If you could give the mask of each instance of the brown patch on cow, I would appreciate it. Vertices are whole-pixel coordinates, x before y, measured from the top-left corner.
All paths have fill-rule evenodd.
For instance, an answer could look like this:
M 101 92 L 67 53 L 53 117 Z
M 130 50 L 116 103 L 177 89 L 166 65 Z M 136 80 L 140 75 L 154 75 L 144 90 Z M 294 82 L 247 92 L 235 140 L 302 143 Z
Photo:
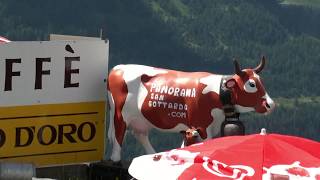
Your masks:
M 112 70 L 109 75 L 108 80 L 108 90 L 111 92 L 114 99 L 115 108 L 114 121 L 116 139 L 121 147 L 123 141 L 126 129 L 126 124 L 123 119 L 123 117 L 121 113 L 123 107 L 125 103 L 126 98 L 128 94 L 128 89 L 126 83 L 123 78 L 124 71 L 118 69 L 116 70 Z
M 190 127 L 208 127 L 214 119 L 211 115 L 211 110 L 215 108 L 221 108 L 221 105 L 218 94 L 214 92 L 210 92 L 206 94 L 202 94 L 203 89 L 207 86 L 204 84 L 200 83 L 200 79 L 210 75 L 209 73 L 200 72 L 194 73 L 188 73 L 176 71 L 169 71 L 165 74 L 159 74 L 155 76 L 142 75 L 141 80 L 148 92 L 142 106 L 142 114 L 155 126 L 162 129 L 171 129 L 175 127 L 180 123 L 184 124 Z M 186 95 L 184 92 L 194 90 L 192 95 Z M 167 91 L 163 90 L 164 88 L 168 86 Z M 205 139 L 207 136 L 206 132 L 204 132 Z M 161 89 L 155 89 L 155 85 Z

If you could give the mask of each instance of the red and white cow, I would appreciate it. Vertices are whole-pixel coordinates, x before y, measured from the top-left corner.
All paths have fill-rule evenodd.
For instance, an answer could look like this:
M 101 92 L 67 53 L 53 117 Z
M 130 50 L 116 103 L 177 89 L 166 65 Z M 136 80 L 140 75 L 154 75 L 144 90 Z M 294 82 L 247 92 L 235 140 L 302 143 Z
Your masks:
M 260 63 L 256 68 L 241 70 L 237 60 L 234 61 L 236 74 L 232 75 L 221 75 L 204 72 L 184 72 L 157 68 L 140 65 L 118 65 L 113 68 L 109 74 L 108 81 L 108 96 L 110 107 L 110 122 L 108 136 L 113 146 L 111 160 L 116 161 L 121 161 L 121 146 L 123 142 L 127 128 L 131 128 L 136 138 L 143 146 L 148 154 L 155 152 L 148 138 L 148 133 L 151 128 L 155 128 L 161 130 L 169 132 L 179 132 L 190 127 L 201 127 L 205 129 L 204 139 L 211 138 L 220 133 L 220 126 L 225 118 L 224 110 L 222 109 L 223 105 L 219 98 L 219 93 L 222 88 L 231 90 L 232 97 L 231 97 L 235 110 L 240 113 L 254 111 L 261 113 L 268 113 L 273 109 L 275 105 L 273 101 L 266 92 L 258 74 L 263 68 L 265 64 L 265 59 L 263 56 Z

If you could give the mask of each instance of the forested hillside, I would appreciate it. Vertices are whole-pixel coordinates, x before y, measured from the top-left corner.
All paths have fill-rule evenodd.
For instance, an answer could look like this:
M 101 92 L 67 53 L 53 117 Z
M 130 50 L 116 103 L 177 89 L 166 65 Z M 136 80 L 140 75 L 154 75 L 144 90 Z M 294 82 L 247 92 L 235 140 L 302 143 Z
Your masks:
M 283 0 L 279 2 L 285 5 L 291 5 L 306 6 L 312 8 L 320 8 L 320 2 L 317 0 Z
M 256 66 L 262 54 L 267 57 L 267 65 L 261 76 L 270 95 L 277 103 L 276 111 L 268 116 L 258 115 L 254 113 L 241 116 L 246 125 L 247 133 L 259 132 L 262 127 L 266 127 L 268 131 L 303 136 L 320 141 L 320 83 L 319 79 L 320 59 L 320 13 L 319 4 L 309 0 L 302 6 L 294 0 L 281 1 L 277 0 L 253 0 L 249 1 L 241 0 L 140 0 L 94 0 L 90 1 L 78 0 L 59 0 L 53 1 L 27 0 L 0 0 L 0 35 L 16 41 L 25 40 L 46 40 L 50 33 L 92 36 L 98 36 L 100 29 L 103 29 L 104 37 L 110 40 L 110 67 L 122 63 L 135 63 L 188 71 L 205 71 L 229 74 L 233 73 L 232 58 L 238 58 L 243 68 Z M 162 139 L 172 139 L 172 135 L 153 133 L 152 143 L 157 145 L 156 149 L 163 150 L 178 146 L 179 137 L 168 142 Z M 129 138 L 127 143 L 131 151 L 138 154 L 142 151 L 140 146 L 134 146 L 136 140 Z M 131 157 L 130 153 L 126 150 L 126 157 Z

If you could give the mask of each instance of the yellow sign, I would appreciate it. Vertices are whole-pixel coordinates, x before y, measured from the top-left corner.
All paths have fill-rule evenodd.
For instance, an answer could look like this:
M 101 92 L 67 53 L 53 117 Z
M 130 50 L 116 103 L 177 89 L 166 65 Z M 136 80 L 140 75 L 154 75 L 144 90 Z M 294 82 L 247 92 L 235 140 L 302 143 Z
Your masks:
M 87 102 L 85 103 L 55 104 L 49 105 L 37 105 L 14 107 L 0 107 L 0 161 L 7 160 L 21 162 L 32 162 L 38 165 L 63 164 L 69 163 L 86 162 L 96 160 L 100 160 L 104 153 L 104 145 L 103 143 L 105 135 L 105 102 Z

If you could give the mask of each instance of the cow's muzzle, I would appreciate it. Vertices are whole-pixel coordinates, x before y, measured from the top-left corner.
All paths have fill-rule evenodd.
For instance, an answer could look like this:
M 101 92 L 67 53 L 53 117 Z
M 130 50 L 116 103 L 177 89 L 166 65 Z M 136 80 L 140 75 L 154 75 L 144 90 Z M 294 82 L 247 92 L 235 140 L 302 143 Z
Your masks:
M 263 105 L 266 110 L 265 114 L 268 114 L 272 112 L 275 107 L 275 105 L 274 101 L 270 98 L 268 94 L 267 93 L 264 97 L 265 100 L 263 101 Z

